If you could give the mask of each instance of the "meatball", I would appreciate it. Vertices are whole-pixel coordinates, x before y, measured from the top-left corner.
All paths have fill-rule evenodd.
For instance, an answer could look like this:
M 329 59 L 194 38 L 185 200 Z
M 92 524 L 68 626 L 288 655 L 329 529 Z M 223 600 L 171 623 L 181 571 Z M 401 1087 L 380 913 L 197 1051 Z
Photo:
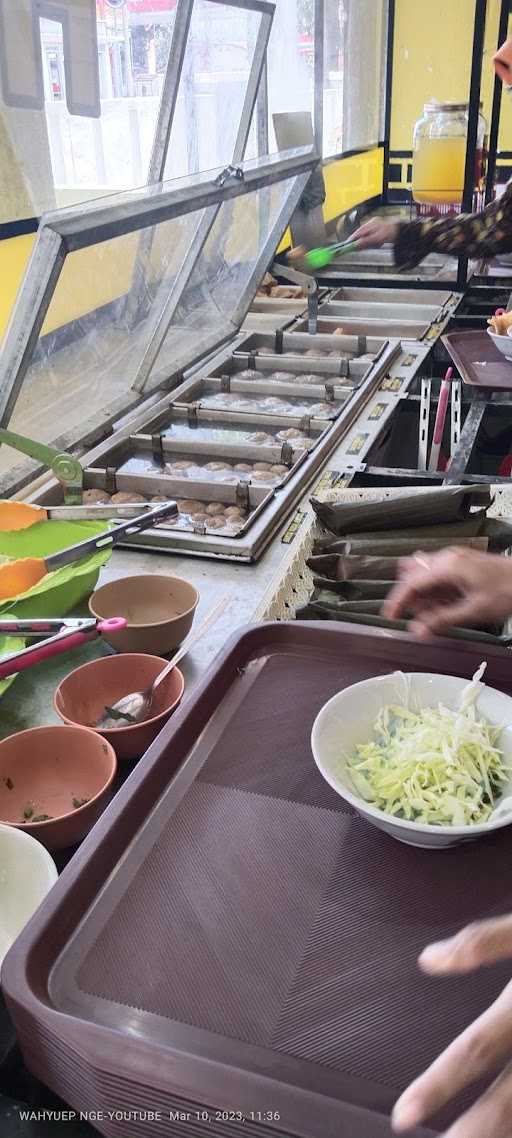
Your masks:
M 181 514 L 187 514 L 192 516 L 196 514 L 204 512 L 204 505 L 200 501 L 194 500 L 180 500 L 178 503 L 178 509 Z
M 235 471 L 241 473 L 251 473 L 253 468 L 251 464 L 243 463 L 237 463 L 234 468 Z
M 111 500 L 109 495 L 104 490 L 88 489 L 83 492 L 83 503 L 89 505 L 104 505 L 109 504 Z
M 225 513 L 226 518 L 235 519 L 240 519 L 245 516 L 244 511 L 239 507 L 234 506 L 230 506 L 226 508 Z
M 263 462 L 257 462 L 253 464 L 253 471 L 260 471 L 269 472 L 271 469 L 271 464 Z
M 276 475 L 283 476 L 288 473 L 288 467 L 283 464 L 275 464 L 270 467 L 271 472 Z
M 147 499 L 141 494 L 133 492 L 117 492 L 112 496 L 111 501 L 113 505 L 123 505 L 141 503 L 146 503 Z
M 207 505 L 206 510 L 206 514 L 210 516 L 223 516 L 224 514 L 225 508 L 222 503 L 218 503 L 212 502 Z

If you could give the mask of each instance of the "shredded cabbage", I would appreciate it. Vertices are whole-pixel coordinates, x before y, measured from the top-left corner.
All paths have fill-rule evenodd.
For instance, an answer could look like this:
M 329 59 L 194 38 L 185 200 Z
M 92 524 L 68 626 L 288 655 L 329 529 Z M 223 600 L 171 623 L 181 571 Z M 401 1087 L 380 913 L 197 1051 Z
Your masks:
M 497 745 L 502 727 L 493 726 L 477 715 L 475 704 L 484 663 L 463 693 L 459 710 L 453 711 L 440 704 L 437 708 L 426 708 L 417 713 L 401 706 L 386 706 L 379 713 L 372 740 L 355 748 L 357 753 L 348 760 L 347 769 L 357 793 L 366 801 L 388 814 L 411 821 L 428 824 L 461 826 L 486 822 L 510 775 Z

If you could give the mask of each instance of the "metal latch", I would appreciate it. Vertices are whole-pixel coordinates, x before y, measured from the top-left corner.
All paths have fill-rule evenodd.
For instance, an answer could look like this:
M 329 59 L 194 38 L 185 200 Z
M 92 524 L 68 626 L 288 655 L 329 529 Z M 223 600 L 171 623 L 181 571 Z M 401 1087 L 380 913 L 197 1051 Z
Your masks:
M 248 510 L 250 506 L 249 486 L 249 482 L 238 481 L 236 488 L 236 503 L 239 508 L 244 510 Z
M 232 179 L 242 182 L 244 181 L 244 173 L 241 167 L 237 167 L 230 165 L 221 172 L 215 180 L 215 185 L 220 187 L 225 185 L 226 182 Z
M 163 447 L 163 438 L 161 434 L 153 434 L 151 437 L 151 441 L 152 455 L 155 462 L 162 470 L 165 466 L 165 463 Z
M 275 350 L 276 354 L 283 354 L 283 329 L 277 329 L 275 335 Z
M 330 403 L 333 403 L 335 399 L 335 391 L 333 383 L 325 383 L 325 400 Z
M 300 419 L 299 424 L 299 429 L 305 434 L 309 434 L 311 427 L 311 417 L 307 415 Z
M 286 442 L 282 444 L 280 459 L 281 457 L 281 463 L 287 466 L 291 466 L 293 461 L 293 449 L 290 443 Z
M 367 353 L 367 339 L 366 335 L 361 335 L 357 337 L 358 345 L 358 350 L 357 348 L 358 355 L 363 355 Z
M 116 494 L 118 490 L 116 479 L 116 468 L 112 467 L 107 467 L 105 473 L 105 488 L 106 492 L 110 495 Z
M 350 373 L 349 366 L 349 360 L 345 358 L 340 359 L 339 376 L 344 378 L 348 377 Z
M 198 417 L 199 403 L 192 403 L 187 406 L 187 415 L 188 425 L 193 428 L 198 426 Z
M 226 392 L 230 392 L 231 388 L 231 376 L 227 374 L 223 374 L 220 378 L 220 388 L 221 392 L 225 393 Z

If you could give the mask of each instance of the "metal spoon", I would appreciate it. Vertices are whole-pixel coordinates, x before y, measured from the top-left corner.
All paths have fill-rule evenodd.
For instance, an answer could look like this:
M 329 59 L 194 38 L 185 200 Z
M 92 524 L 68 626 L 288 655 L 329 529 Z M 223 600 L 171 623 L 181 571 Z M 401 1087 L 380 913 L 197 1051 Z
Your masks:
M 94 726 L 100 729 L 128 726 L 134 723 L 143 721 L 150 717 L 155 691 L 167 676 L 177 665 L 182 658 L 199 639 L 210 625 L 215 622 L 227 606 L 229 597 L 222 598 L 196 630 L 192 631 L 169 662 L 145 690 L 131 693 L 121 698 L 107 710 L 107 714 L 100 718 Z

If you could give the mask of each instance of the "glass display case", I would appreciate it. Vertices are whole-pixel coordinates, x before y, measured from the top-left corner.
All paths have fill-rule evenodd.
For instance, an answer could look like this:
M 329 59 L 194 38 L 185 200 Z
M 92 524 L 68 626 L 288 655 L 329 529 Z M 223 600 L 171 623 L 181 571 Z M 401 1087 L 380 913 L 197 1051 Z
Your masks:
M 31 500 L 65 508 L 65 486 L 50 476 L 34 487 L 34 478 L 47 470 L 48 454 L 71 453 L 80 460 L 84 474 L 82 509 L 173 498 L 179 502 L 179 519 L 142 536 L 143 545 L 248 560 L 256 558 L 401 352 L 400 343 L 383 336 L 370 353 L 363 337 L 354 337 L 353 352 L 315 358 L 281 352 L 279 361 L 255 360 L 252 350 L 244 351 L 237 333 L 315 163 L 315 151 L 307 148 L 229 167 L 213 177 L 197 176 L 94 204 L 85 214 L 80 208 L 45 217 L 7 334 L 2 360 L 1 399 L 0 495 L 23 492 Z M 97 304 L 91 311 L 89 293 L 93 280 L 98 288 Z M 104 301 L 115 282 L 116 299 Z M 40 444 L 49 448 L 41 460 Z

